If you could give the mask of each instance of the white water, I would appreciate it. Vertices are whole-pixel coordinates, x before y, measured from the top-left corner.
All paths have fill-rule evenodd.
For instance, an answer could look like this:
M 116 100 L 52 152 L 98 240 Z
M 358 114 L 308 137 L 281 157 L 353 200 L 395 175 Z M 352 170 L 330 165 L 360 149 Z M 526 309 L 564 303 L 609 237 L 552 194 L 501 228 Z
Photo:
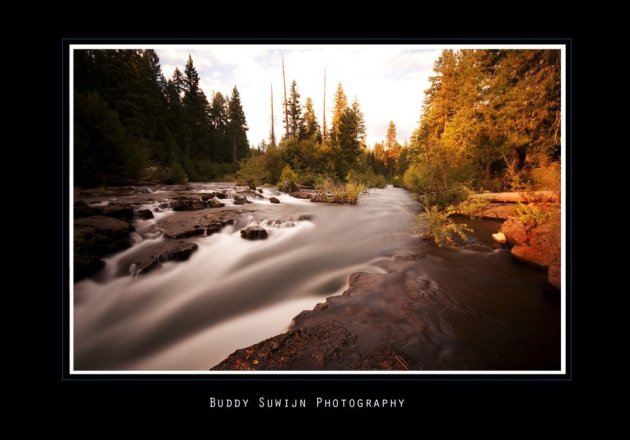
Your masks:
M 140 277 L 116 277 L 118 264 L 131 253 L 163 239 L 150 234 L 132 248 L 111 257 L 102 273 L 95 277 L 100 281 L 84 280 L 74 285 L 74 367 L 78 370 L 207 370 L 236 350 L 280 333 L 288 328 L 292 318 L 301 311 L 310 309 L 330 295 L 343 292 L 352 273 L 360 271 L 382 272 L 381 266 L 391 252 L 408 246 L 415 241 L 411 233 L 413 203 L 405 191 L 389 187 L 363 195 L 358 206 L 326 205 L 279 195 L 280 205 L 272 205 L 267 201 L 258 201 L 271 215 L 266 219 L 250 219 L 249 224 L 261 225 L 269 230 L 269 239 L 262 241 L 241 240 L 239 231 L 230 226 L 220 233 L 195 239 L 199 248 L 188 261 L 181 263 L 166 263 L 159 270 Z M 313 215 L 312 220 L 276 223 L 275 218 L 289 216 L 296 219 L 303 214 Z M 155 219 L 136 223 L 138 231 L 151 226 Z

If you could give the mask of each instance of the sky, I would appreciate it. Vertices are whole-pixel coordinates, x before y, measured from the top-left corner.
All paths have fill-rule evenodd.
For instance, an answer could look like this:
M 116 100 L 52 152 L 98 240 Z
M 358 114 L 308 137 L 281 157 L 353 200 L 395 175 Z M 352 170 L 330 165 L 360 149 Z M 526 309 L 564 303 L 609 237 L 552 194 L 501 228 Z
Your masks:
M 383 140 L 390 120 L 396 124 L 398 142 L 408 139 L 418 124 L 424 97 L 424 90 L 428 88 L 434 62 L 440 54 L 440 49 L 406 45 L 331 45 L 327 46 L 213 45 L 192 47 L 170 46 L 156 47 L 164 75 L 169 78 L 177 66 L 183 72 L 189 53 L 201 78 L 200 85 L 210 100 L 214 90 L 230 95 L 233 87 L 237 85 L 249 127 L 248 138 L 251 145 L 256 146 L 264 139 L 269 140 L 271 114 L 270 105 L 270 88 L 273 83 L 275 127 L 276 138 L 280 138 L 283 132 L 282 115 L 282 55 L 284 59 L 287 93 L 292 80 L 296 80 L 303 106 L 308 96 L 312 98 L 318 122 L 322 121 L 324 67 L 326 71 L 326 122 L 330 126 L 334 93 L 340 81 L 350 103 L 357 98 L 365 117 L 368 146 Z

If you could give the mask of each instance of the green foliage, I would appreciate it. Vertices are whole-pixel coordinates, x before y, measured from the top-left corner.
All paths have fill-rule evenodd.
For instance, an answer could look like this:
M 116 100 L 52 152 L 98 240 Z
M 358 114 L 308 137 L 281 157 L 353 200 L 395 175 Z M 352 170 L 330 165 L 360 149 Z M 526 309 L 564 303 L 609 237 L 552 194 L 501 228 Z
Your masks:
M 294 192 L 298 190 L 298 175 L 293 171 L 289 165 L 286 165 L 283 170 L 278 183 L 278 190 L 289 193 Z
M 444 209 L 434 205 L 425 204 L 423 213 L 419 215 L 419 222 L 420 226 L 427 226 L 422 236 L 424 239 L 432 241 L 440 247 L 445 246 L 456 246 L 456 237 L 466 241 L 466 232 L 473 232 L 466 224 L 460 223 L 456 223 L 450 216 L 455 213 L 455 208 L 451 207 Z
M 249 185 L 250 183 L 258 186 L 270 181 L 271 177 L 266 166 L 265 156 L 262 154 L 254 154 L 241 163 L 240 168 L 236 175 L 238 185 Z
M 531 173 L 533 184 L 535 189 L 540 190 L 560 191 L 561 187 L 561 171 L 560 162 L 556 161 L 543 161 L 538 167 L 532 169 Z
M 144 169 L 151 167 L 165 171 L 160 174 L 162 180 L 167 180 L 174 163 L 178 163 L 191 180 L 206 180 L 225 176 L 224 163 L 243 160 L 250 153 L 246 135 L 247 126 L 237 89 L 233 89 L 231 99 L 215 92 L 211 105 L 199 84 L 200 78 L 192 59 L 188 58 L 183 74 L 178 68 L 167 81 L 162 72 L 158 56 L 154 50 L 115 50 L 91 49 L 76 51 L 74 67 L 75 115 L 75 182 L 79 185 L 90 185 L 106 183 L 108 179 L 136 179 Z
M 359 195 L 367 189 L 363 184 L 352 182 L 344 184 L 339 184 L 330 178 L 320 178 L 316 185 L 317 194 L 313 199 L 313 201 L 333 203 L 357 204 Z
M 181 184 L 187 181 L 187 176 L 182 166 L 179 162 L 174 162 L 168 169 L 165 178 L 165 183 L 170 184 Z
M 108 106 L 107 102 L 97 92 L 89 92 L 85 94 L 79 92 L 75 96 L 75 179 L 78 183 L 99 184 L 106 183 L 109 178 L 136 178 L 140 176 L 142 170 L 148 166 L 148 152 L 146 141 L 142 139 L 133 140 L 121 122 L 118 114 Z
M 455 206 L 455 212 L 471 217 L 476 217 L 480 215 L 488 205 L 490 203 L 487 199 L 480 197 L 468 197 L 468 199 L 461 202 Z
M 533 185 L 539 187 L 551 187 L 553 182 L 560 182 L 553 169 L 543 166 L 549 160 L 558 160 L 560 149 L 560 60 L 558 50 L 466 50 L 454 51 L 449 49 L 442 52 L 434 67 L 435 75 L 430 78 L 431 84 L 427 91 L 420 125 L 411 138 L 411 159 L 413 164 L 402 179 L 406 186 L 415 191 L 434 194 L 437 199 L 443 199 L 442 194 L 462 184 L 497 188 L 497 182 L 503 180 L 503 189 L 526 190 Z M 496 166 L 504 161 L 506 168 Z
M 346 177 L 346 181 L 350 183 L 357 183 L 362 185 L 368 188 L 384 188 L 386 185 L 386 181 L 384 176 L 380 175 L 376 175 L 372 169 L 368 168 L 366 171 L 362 172 L 355 170 L 351 170 Z
M 549 216 L 545 211 L 535 204 L 531 203 L 527 204 L 519 203 L 518 204 L 515 209 L 515 215 L 521 223 L 531 228 L 532 228 L 547 221 Z

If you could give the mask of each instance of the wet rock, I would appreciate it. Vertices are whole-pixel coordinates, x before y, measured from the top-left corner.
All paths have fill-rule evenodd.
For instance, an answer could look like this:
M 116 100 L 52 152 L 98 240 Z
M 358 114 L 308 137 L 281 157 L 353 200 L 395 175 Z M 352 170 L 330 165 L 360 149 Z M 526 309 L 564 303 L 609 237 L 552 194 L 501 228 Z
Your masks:
M 204 209 L 205 205 L 202 200 L 188 199 L 183 200 L 176 200 L 171 203 L 173 211 L 187 211 Z
M 165 238 L 176 239 L 207 234 L 208 235 L 218 232 L 225 226 L 229 224 L 234 224 L 240 216 L 242 212 L 238 210 L 223 210 L 221 211 L 191 211 L 179 212 L 172 216 L 158 220 L 157 225 L 158 229 L 161 230 Z
M 298 221 L 312 221 L 314 217 L 313 215 L 309 214 L 303 214 L 298 217 Z
M 253 240 L 266 239 L 268 236 L 267 232 L 264 228 L 256 226 L 249 226 L 241 231 L 241 238 L 249 240 Z
M 548 280 L 549 284 L 559 290 L 561 289 L 561 265 L 560 261 L 556 261 L 549 266 L 548 273 Z
M 254 183 L 253 182 L 249 182 L 248 184 L 248 188 L 252 190 L 252 191 L 256 191 L 256 187 Z
M 207 206 L 211 208 L 220 208 L 225 206 L 225 204 L 214 198 L 211 199 L 207 201 Z
M 259 188 L 259 189 L 256 190 L 261 194 L 263 193 L 263 189 Z
M 75 219 L 87 217 L 94 215 L 97 215 L 98 211 L 94 209 L 81 200 L 74 201 L 74 217 Z
M 247 198 L 244 196 L 239 195 L 235 195 L 234 198 L 234 204 L 237 205 L 242 205 L 246 203 L 247 203 Z
M 137 213 L 136 214 L 138 218 L 145 220 L 154 218 L 154 216 L 152 212 L 148 209 L 144 209 L 137 211 Z
M 101 216 L 92 216 L 75 220 L 74 225 L 75 278 L 77 280 L 90 275 L 100 269 L 103 265 L 98 261 L 104 256 L 129 248 L 132 244 L 130 235 L 134 228 L 127 222 L 113 218 Z
M 301 192 L 294 192 L 290 194 L 292 197 L 300 199 L 310 199 L 316 194 L 313 192 L 299 191 Z
M 218 199 L 226 199 L 227 197 L 227 195 L 225 191 L 221 192 L 216 192 L 215 195 Z
M 514 246 L 511 252 L 514 257 L 518 260 L 536 267 L 546 268 L 559 259 L 560 253 L 560 234 L 548 233 L 537 233 L 535 228 L 531 237 L 526 244 L 522 244 Z
M 528 231 L 527 227 L 516 218 L 510 218 L 502 224 L 500 230 L 504 235 L 508 243 L 512 246 L 522 244 L 527 242 L 528 238 Z
M 158 205 L 158 208 L 162 209 L 166 209 L 170 208 L 171 204 L 168 202 L 163 202 Z
M 123 220 L 128 222 L 132 220 L 134 216 L 134 211 L 131 205 L 127 204 L 110 204 L 102 207 L 99 214 L 103 216 L 110 217 Z
M 336 358 L 350 357 L 354 351 L 351 345 L 353 335 L 339 323 L 332 323 L 318 327 L 293 330 L 273 338 L 268 339 L 249 348 L 236 351 L 227 359 L 216 366 L 211 370 L 313 370 L 325 369 L 330 365 L 326 354 L 333 353 Z M 274 356 L 277 351 L 281 352 L 282 356 Z
M 128 274 L 130 266 L 134 268 L 134 275 L 141 275 L 146 274 L 160 267 L 164 262 L 173 261 L 186 261 L 199 248 L 196 243 L 180 241 L 164 240 L 156 244 L 149 247 L 145 247 L 140 251 L 127 257 L 121 262 L 119 270 L 119 275 L 123 275 Z
M 270 197 L 269 201 L 274 204 L 279 204 L 280 202 L 278 198 L 271 196 L 273 197 Z
M 250 190 L 241 190 L 243 191 L 238 191 L 236 194 L 254 199 L 264 199 L 264 197 L 260 195 L 260 193 L 256 191 Z
M 505 244 L 507 241 L 506 237 L 503 232 L 500 232 L 492 234 L 492 239 L 496 242 L 500 244 Z
M 74 259 L 74 280 L 77 281 L 87 277 L 94 274 L 100 270 L 105 266 L 105 262 L 101 259 L 96 257 L 83 254 L 75 254 Z

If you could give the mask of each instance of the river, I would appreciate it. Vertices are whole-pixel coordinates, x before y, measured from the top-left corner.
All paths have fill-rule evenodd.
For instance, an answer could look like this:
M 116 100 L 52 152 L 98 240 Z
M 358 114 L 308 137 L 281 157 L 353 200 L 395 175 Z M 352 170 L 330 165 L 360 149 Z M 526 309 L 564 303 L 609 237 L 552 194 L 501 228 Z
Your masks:
M 208 370 L 236 350 L 286 331 L 297 314 L 346 289 L 350 275 L 360 271 L 384 273 L 393 253 L 403 252 L 424 253 L 423 269 L 439 291 L 450 297 L 454 296 L 474 313 L 496 320 L 499 337 L 522 344 L 514 350 L 540 360 L 539 364 L 554 367 L 559 362 L 560 312 L 558 299 L 544 293 L 544 274 L 512 261 L 509 251 L 492 244 L 488 236 L 498 228 L 498 223 L 476 221 L 467 245 L 456 249 L 438 248 L 416 237 L 414 216 L 419 207 L 405 190 L 389 187 L 384 189 L 372 189 L 361 197 L 358 206 L 327 205 L 294 198 L 265 188 L 264 196 L 278 195 L 281 203 L 273 206 L 267 200 L 254 202 L 251 206 L 254 212 L 241 223 L 225 227 L 220 233 L 194 239 L 199 248 L 188 261 L 164 264 L 160 269 L 143 276 L 120 276 L 120 265 L 131 253 L 164 239 L 157 234 L 137 238 L 134 247 L 106 259 L 106 266 L 97 277 L 74 283 L 74 367 L 78 370 Z M 268 240 L 250 241 L 241 239 L 239 230 L 246 225 L 261 225 L 269 231 Z M 197 192 L 211 191 L 214 184 L 194 185 Z M 137 230 L 156 220 L 136 221 Z M 475 343 L 493 344 L 497 341 L 483 339 Z M 158 217 L 178 214 L 171 212 L 160 212 Z

